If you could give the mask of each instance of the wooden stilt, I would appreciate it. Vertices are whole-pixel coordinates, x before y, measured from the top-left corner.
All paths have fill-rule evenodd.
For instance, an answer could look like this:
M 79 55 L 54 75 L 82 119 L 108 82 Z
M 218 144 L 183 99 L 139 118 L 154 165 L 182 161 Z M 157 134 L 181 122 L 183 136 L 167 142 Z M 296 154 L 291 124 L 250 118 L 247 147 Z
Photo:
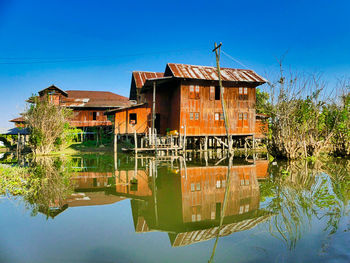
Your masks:
M 118 152 L 117 151 L 117 135 L 115 130 L 114 132 L 114 153 Z
M 137 142 L 137 138 L 136 129 L 134 129 L 134 137 L 135 151 L 136 155 L 138 150 Z

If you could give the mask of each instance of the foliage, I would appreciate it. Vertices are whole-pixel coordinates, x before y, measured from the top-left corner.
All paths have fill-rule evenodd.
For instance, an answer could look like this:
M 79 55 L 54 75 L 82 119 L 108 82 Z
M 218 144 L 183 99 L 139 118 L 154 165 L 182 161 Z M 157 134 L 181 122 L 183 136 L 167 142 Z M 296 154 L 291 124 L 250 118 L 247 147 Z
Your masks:
M 29 167 L 9 167 L 0 167 L 0 195 L 18 196 L 17 195 L 22 196 L 26 204 L 27 208 L 31 209 L 32 215 L 36 215 L 39 211 L 49 216 L 53 216 L 55 209 L 64 207 L 65 201 L 70 194 L 73 193 L 73 187 L 71 179 L 72 168 L 70 164 L 67 160 L 58 158 L 55 159 L 46 157 L 36 158 Z
M 264 91 L 263 92 L 260 88 L 256 88 L 256 113 L 263 114 L 270 114 L 272 110 L 272 106 L 269 100 L 270 100 L 270 95 L 268 92 Z
M 326 220 L 326 226 L 324 230 L 330 236 L 337 232 L 339 224 L 343 214 L 348 213 L 348 203 L 350 195 L 349 189 L 350 175 L 350 160 L 336 160 L 332 157 L 327 159 L 317 160 L 313 163 L 302 160 L 290 162 L 280 162 L 274 166 L 269 166 L 269 171 L 270 177 L 265 181 L 260 184 L 261 199 L 265 209 L 276 215 L 271 219 L 269 228 L 272 235 L 279 239 L 284 240 L 290 249 L 294 249 L 298 241 L 302 236 L 311 226 L 311 217 Z
M 308 76 L 300 76 L 292 74 L 286 77 L 280 64 L 280 76 L 273 82 L 269 83 L 270 87 L 270 92 L 269 96 L 258 95 L 261 101 L 270 97 L 270 102 L 266 102 L 265 113 L 270 116 L 268 143 L 268 150 L 274 157 L 282 159 L 290 159 L 307 158 L 312 156 L 317 157 L 323 152 L 332 152 L 338 155 L 350 155 L 350 95 L 342 96 L 342 106 L 329 102 L 329 96 L 326 103 L 325 84 L 321 77 L 316 75 Z M 343 82 L 342 87 L 346 85 Z
M 4 195 L 7 193 L 9 193 L 13 195 L 24 195 L 28 193 L 28 191 L 26 187 L 27 183 L 27 182 L 26 178 L 28 173 L 28 169 L 26 168 L 20 167 L 0 166 L 0 195 Z
M 56 146 L 61 146 L 66 145 L 65 139 L 66 139 L 70 136 L 69 129 L 68 119 L 71 115 L 71 110 L 66 108 L 55 105 L 44 98 L 45 99 L 35 99 L 34 103 L 25 114 L 24 117 L 27 124 L 31 131 L 30 140 L 30 145 L 32 149 L 35 154 L 47 154 L 51 152 Z
M 62 150 L 70 146 L 79 139 L 79 135 L 82 131 L 82 130 L 75 127 L 71 127 L 67 122 L 64 127 L 63 133 L 58 137 L 56 139 L 54 143 L 55 146 L 57 150 Z
M 341 106 L 332 105 L 330 110 L 328 112 L 328 120 L 334 127 L 334 135 L 332 139 L 333 153 L 337 156 L 350 156 L 350 90 L 348 93 L 341 96 Z

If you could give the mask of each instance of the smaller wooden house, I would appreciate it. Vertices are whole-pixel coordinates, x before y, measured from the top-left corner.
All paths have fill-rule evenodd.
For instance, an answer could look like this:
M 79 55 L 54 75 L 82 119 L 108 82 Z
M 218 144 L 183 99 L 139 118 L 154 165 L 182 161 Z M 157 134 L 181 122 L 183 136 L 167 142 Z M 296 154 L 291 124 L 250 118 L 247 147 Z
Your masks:
M 38 96 L 28 99 L 28 102 L 35 103 L 35 99 L 43 100 L 46 99 L 53 104 L 69 108 L 73 110 L 73 116 L 69 123 L 73 126 L 79 128 L 94 127 L 101 127 L 112 126 L 112 122 L 106 117 L 105 112 L 112 109 L 116 109 L 129 106 L 131 103 L 128 98 L 111 92 L 101 91 L 71 90 L 65 91 L 53 85 L 38 92 Z M 24 118 L 20 117 L 12 120 L 16 126 L 20 127 L 24 126 Z

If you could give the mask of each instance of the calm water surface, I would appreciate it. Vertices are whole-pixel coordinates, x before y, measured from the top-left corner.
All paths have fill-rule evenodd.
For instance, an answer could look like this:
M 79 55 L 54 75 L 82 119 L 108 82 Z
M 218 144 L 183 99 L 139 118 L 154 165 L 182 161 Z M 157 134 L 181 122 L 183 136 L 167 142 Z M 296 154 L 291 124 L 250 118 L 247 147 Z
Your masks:
M 147 157 L 124 155 L 113 156 L 107 155 L 84 155 L 70 157 L 44 158 L 21 164 L 35 167 L 33 191 L 23 196 L 0 196 L 0 262 L 214 262 L 350 262 L 350 220 L 349 213 L 350 181 L 350 161 L 341 159 L 326 160 L 313 163 L 270 163 L 265 160 L 242 159 L 236 158 L 230 160 L 216 156 L 193 156 L 154 159 Z M 5 157 L 0 161 L 9 163 L 10 159 Z

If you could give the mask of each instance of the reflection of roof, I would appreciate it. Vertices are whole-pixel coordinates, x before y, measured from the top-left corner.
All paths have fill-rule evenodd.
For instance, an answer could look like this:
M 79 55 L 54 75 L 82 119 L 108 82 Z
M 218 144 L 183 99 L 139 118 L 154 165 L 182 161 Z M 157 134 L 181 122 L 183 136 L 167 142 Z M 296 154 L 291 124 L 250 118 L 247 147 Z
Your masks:
M 69 207 L 90 206 L 103 205 L 112 204 L 120 201 L 125 199 L 125 198 L 117 196 L 111 195 L 107 195 L 103 192 L 89 192 L 87 193 L 75 193 L 71 195 L 69 199 L 67 199 L 67 203 Z
M 51 207 L 39 206 L 39 212 L 46 215 L 48 219 L 50 216 L 53 219 L 58 215 L 64 211 L 68 208 L 68 205 L 64 205 L 60 207 Z
M 124 107 L 130 105 L 128 98 L 111 92 L 99 91 L 90 91 L 72 90 L 67 91 L 68 97 L 63 99 L 62 104 L 63 106 L 74 107 Z
M 137 71 L 133 71 L 133 75 L 135 82 L 137 88 L 142 88 L 144 84 L 147 79 L 154 79 L 163 77 L 164 73 L 158 72 L 151 72 Z
M 170 72 L 168 71 L 167 75 L 170 74 L 177 78 L 197 79 L 204 80 L 218 80 L 217 70 L 215 67 L 190 65 L 182 64 L 168 63 L 166 68 L 170 70 Z M 260 76 L 252 70 L 242 69 L 225 68 L 221 68 L 221 76 L 223 81 L 241 82 L 263 83 L 268 82 L 264 78 Z
M 209 228 L 174 234 L 169 234 L 171 243 L 171 245 L 175 247 L 178 246 L 184 246 L 192 244 L 199 242 L 206 241 L 217 237 L 219 228 L 219 226 Z M 255 218 L 247 219 L 241 221 L 228 224 L 222 226 L 220 230 L 220 237 L 229 235 L 235 232 L 243 231 L 254 228 L 257 225 L 265 221 L 272 216 L 270 214 L 265 214 Z
M 139 216 L 137 219 L 137 222 L 135 228 L 135 232 L 138 233 L 150 232 L 150 230 L 144 217 L 143 216 Z

